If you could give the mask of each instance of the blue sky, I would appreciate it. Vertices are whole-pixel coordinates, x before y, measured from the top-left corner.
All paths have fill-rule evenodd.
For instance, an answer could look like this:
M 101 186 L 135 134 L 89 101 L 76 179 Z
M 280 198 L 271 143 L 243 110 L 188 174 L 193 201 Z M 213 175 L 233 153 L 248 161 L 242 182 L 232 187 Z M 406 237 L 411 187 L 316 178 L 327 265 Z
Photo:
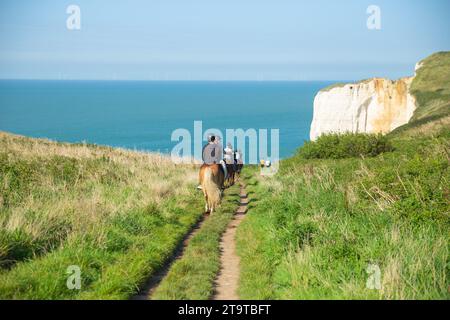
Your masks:
M 415 63 L 435 51 L 450 50 L 450 20 L 447 15 L 450 11 L 450 0 L 347 0 L 343 1 L 329 0 L 302 1 L 294 0 L 130 0 L 123 1 L 89 0 L 56 1 L 52 0 L 1 0 L 0 5 L 0 78 L 51 79 L 182 80 L 353 80 L 377 76 L 396 78 L 412 74 Z M 72 3 L 81 8 L 81 30 L 66 29 L 67 8 Z M 381 8 L 381 30 L 369 30 L 366 26 L 368 15 L 365 10 L 371 3 Z

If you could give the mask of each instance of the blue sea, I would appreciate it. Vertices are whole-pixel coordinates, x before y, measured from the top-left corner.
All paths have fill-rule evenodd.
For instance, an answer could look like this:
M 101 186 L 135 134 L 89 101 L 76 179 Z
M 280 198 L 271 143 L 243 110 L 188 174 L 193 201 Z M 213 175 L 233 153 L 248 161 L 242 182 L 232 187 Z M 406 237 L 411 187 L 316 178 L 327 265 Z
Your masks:
M 210 128 L 218 128 L 225 133 L 225 129 L 280 129 L 280 158 L 288 157 L 309 138 L 310 125 L 312 120 L 314 95 L 322 88 L 328 86 L 332 82 L 192 82 L 112 81 L 51 81 L 1 80 L 0 85 L 0 130 L 32 137 L 43 137 L 58 141 L 73 142 L 85 142 L 133 149 L 168 153 L 178 142 L 171 142 L 171 134 L 175 129 L 184 128 L 193 133 L 194 121 L 202 121 L 203 130 Z

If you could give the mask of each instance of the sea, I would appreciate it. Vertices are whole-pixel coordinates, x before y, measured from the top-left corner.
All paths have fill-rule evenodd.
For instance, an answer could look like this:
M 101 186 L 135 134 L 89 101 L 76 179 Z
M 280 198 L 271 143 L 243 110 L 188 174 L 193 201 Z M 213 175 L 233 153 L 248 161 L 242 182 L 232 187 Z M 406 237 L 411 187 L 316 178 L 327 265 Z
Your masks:
M 268 129 L 269 140 L 271 129 L 279 129 L 279 157 L 285 158 L 294 154 L 297 148 L 309 140 L 309 134 L 313 113 L 313 101 L 317 91 L 333 83 L 325 81 L 310 82 L 254 81 L 233 82 L 171 81 L 100 81 L 0 80 L 0 131 L 64 142 L 81 142 L 125 148 L 134 150 L 170 153 L 178 142 L 172 140 L 172 135 L 176 129 L 184 129 L 194 135 L 194 122 L 201 123 L 203 132 L 210 128 L 218 128 L 224 135 L 227 129 L 259 130 Z

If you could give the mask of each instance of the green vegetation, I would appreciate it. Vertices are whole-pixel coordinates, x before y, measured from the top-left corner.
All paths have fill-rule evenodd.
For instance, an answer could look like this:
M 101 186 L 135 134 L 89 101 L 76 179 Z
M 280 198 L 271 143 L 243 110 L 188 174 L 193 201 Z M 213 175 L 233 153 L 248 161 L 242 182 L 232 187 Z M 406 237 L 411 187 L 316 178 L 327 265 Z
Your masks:
M 448 130 L 438 137 L 424 138 L 420 141 L 402 141 L 403 145 L 396 145 L 397 151 L 373 158 L 332 160 L 305 160 L 297 156 L 283 162 L 281 172 L 274 178 L 254 178 L 253 185 L 249 187 L 253 205 L 238 231 L 238 247 L 241 258 L 241 272 L 240 297 L 246 299 L 360 299 L 382 298 L 387 299 L 448 299 L 449 191 L 449 134 Z M 370 263 L 380 266 L 382 291 L 366 289 L 368 276 L 366 269 Z
M 249 212 L 237 231 L 237 249 L 241 258 L 240 297 L 244 299 L 449 299 L 450 169 L 450 53 L 438 53 L 424 60 L 411 87 L 419 106 L 411 122 L 386 136 L 361 134 L 327 135 L 303 146 L 294 157 L 282 161 L 279 173 L 273 177 L 260 176 L 256 167 L 245 168 L 244 174 L 250 199 Z M 177 166 L 165 157 L 85 144 L 64 144 L 0 133 L 0 299 L 126 299 L 135 294 L 146 279 L 160 269 L 202 213 L 203 197 L 195 189 L 197 171 L 194 166 Z M 237 204 L 239 186 L 228 189 L 222 207 L 207 220 L 189 243 L 182 258 L 176 261 L 152 297 L 156 299 L 208 299 L 213 293 L 213 283 L 219 269 L 219 242 Z M 69 290 L 66 284 L 69 266 L 80 266 L 82 283 L 80 290 Z M 379 268 L 381 289 L 375 290 L 366 286 L 374 265 Z
M 435 54 L 434 54 L 420 62 L 421 67 L 419 68 L 411 86 L 411 92 L 415 97 L 418 108 L 413 117 L 413 122 L 423 119 L 433 117 L 444 116 L 450 114 L 450 88 L 449 84 L 450 80 L 450 52 L 440 52 Z
M 238 249 L 241 260 L 240 295 L 242 299 L 449 299 L 448 282 L 449 277 L 450 187 L 449 157 L 450 153 L 449 104 L 450 77 L 448 73 L 450 64 L 449 53 L 439 53 L 425 60 L 412 87 L 419 106 L 412 122 L 383 138 L 381 150 L 375 147 L 374 157 L 359 157 L 370 143 L 359 135 L 329 136 L 316 143 L 308 143 L 292 158 L 282 161 L 279 172 L 274 178 L 260 177 L 254 171 L 249 188 L 252 206 L 238 231 Z M 371 275 L 369 265 L 377 265 L 380 270 L 380 290 L 368 289 L 365 284 Z
M 238 204 L 239 194 L 239 186 L 235 185 L 226 191 L 224 200 L 219 210 L 210 216 L 205 222 L 200 230 L 190 241 L 186 249 L 182 258 L 174 263 L 167 276 L 162 282 L 153 295 L 151 299 L 205 300 L 211 297 L 213 293 L 214 280 L 220 268 L 220 250 L 219 246 L 221 236 L 229 223 Z
M 366 82 L 371 81 L 370 79 L 366 79 L 364 80 L 358 81 L 351 84 L 347 83 L 344 83 L 340 82 L 332 84 L 320 90 L 320 92 L 327 92 L 332 90 L 333 89 L 338 88 L 342 88 L 347 85 L 354 86 L 361 84 L 368 83 Z
M 328 87 L 321 89 L 321 92 L 327 92 L 332 90 L 333 89 L 338 88 L 342 88 L 346 85 L 348 84 L 344 83 L 335 83 L 333 84 L 328 86 Z
M 96 146 L 63 144 L 0 133 L 0 299 L 125 299 L 136 293 L 138 286 L 162 265 L 185 234 L 201 215 L 203 206 L 203 199 L 195 189 L 197 170 L 192 166 L 175 166 L 170 160 L 160 156 Z M 68 275 L 67 268 L 72 265 L 80 266 L 82 285 L 81 290 L 69 290 L 66 285 Z
M 386 137 L 380 134 L 344 133 L 346 134 L 326 134 L 321 136 L 315 141 L 305 142 L 304 146 L 298 150 L 298 156 L 305 159 L 338 159 L 356 157 L 373 157 L 385 152 L 389 152 L 393 150 L 392 144 L 390 142 Z
M 417 108 L 411 121 L 406 125 L 396 129 L 389 135 L 396 137 L 410 137 L 434 134 L 439 132 L 444 128 L 448 128 L 450 124 L 450 52 L 440 52 L 434 54 L 420 62 L 420 67 L 411 85 L 411 91 L 416 100 Z

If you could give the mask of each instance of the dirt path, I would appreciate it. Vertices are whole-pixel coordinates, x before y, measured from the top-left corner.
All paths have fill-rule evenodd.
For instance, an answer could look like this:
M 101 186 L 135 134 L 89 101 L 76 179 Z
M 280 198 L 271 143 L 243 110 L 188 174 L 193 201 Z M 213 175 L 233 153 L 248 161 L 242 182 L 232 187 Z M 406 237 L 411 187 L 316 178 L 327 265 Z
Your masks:
M 248 198 L 244 186 L 241 184 L 240 199 L 240 204 L 235 213 L 233 220 L 231 221 L 221 239 L 220 245 L 221 257 L 221 269 L 215 282 L 215 292 L 213 298 L 215 300 L 238 300 L 237 291 L 239 275 L 239 258 L 236 253 L 236 246 L 235 241 L 236 229 L 244 217 L 247 211 Z M 190 241 L 201 228 L 206 219 L 209 217 L 209 214 L 204 214 L 200 220 L 196 224 L 185 236 L 178 246 L 173 254 L 159 271 L 158 271 L 147 281 L 138 294 L 132 297 L 132 300 L 149 300 L 154 292 L 168 273 L 173 265 L 177 260 L 181 259 Z
M 247 192 L 246 194 L 245 186 L 241 185 L 240 200 L 240 205 L 237 210 L 233 219 L 222 237 L 220 245 L 221 255 L 221 269 L 215 282 L 215 292 L 212 300 L 239 300 L 237 293 L 240 270 L 239 265 L 240 261 L 236 251 L 236 240 L 235 240 L 237 228 L 244 218 L 247 211 L 247 206 L 249 202 Z
M 209 215 L 205 213 L 189 232 L 185 235 L 183 239 L 178 246 L 173 254 L 159 271 L 154 274 L 147 282 L 143 287 L 138 294 L 132 297 L 132 300 L 149 300 L 151 296 L 164 278 L 165 278 L 173 264 L 179 259 L 183 256 L 185 250 L 193 236 L 198 232 Z

